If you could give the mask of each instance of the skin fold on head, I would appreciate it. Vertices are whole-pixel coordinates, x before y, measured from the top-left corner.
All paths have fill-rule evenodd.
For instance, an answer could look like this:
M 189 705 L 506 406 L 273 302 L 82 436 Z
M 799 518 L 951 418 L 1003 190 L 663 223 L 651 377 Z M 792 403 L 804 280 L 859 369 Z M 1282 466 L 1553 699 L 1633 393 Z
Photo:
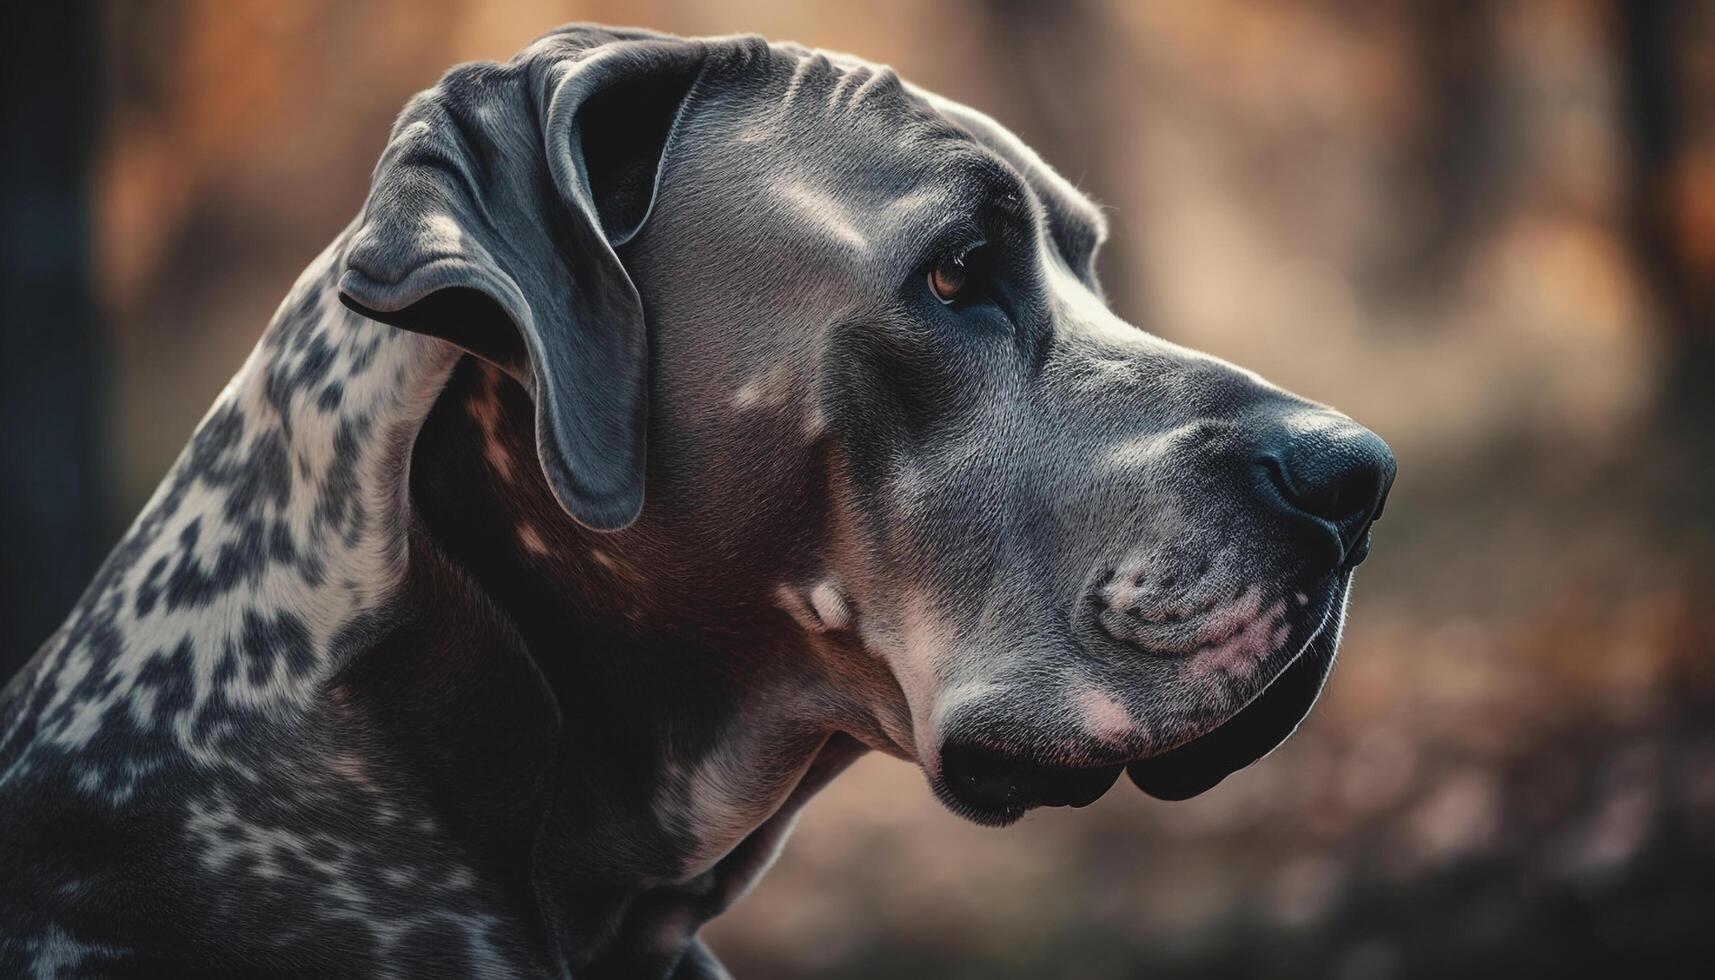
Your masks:
M 1162 800 L 1195 796 L 1272 750 L 1305 717 L 1333 666 L 1354 568 L 1364 559 L 1396 467 L 1384 442 L 1346 416 L 1121 320 L 1106 305 L 1094 270 L 1107 223 L 1093 203 L 996 122 L 862 60 L 749 37 L 696 40 L 577 25 L 548 34 L 507 63 L 458 66 L 406 107 L 395 124 L 359 216 L 310 267 L 69 619 L 0 698 L 0 972 L 22 972 L 70 953 L 132 960 L 152 975 L 189 975 L 185 962 L 247 975 L 688 977 L 723 975 L 695 933 L 758 880 L 807 800 L 865 750 L 917 764 L 937 798 L 971 821 L 1002 826 L 1038 806 L 1085 806 L 1121 777 Z
M 1103 302 L 1093 260 L 1107 230 L 1098 208 L 996 122 L 851 57 L 743 40 L 636 54 L 623 123 L 596 105 L 576 110 L 594 209 L 637 306 L 648 354 L 574 386 L 573 399 L 637 403 L 633 436 L 606 434 L 593 468 L 629 502 L 597 513 L 553 475 L 565 460 L 544 461 L 563 515 L 537 508 L 519 538 L 574 603 L 615 619 L 632 635 L 748 639 L 732 670 L 761 686 L 793 677 L 796 727 L 836 732 L 921 765 L 939 797 L 979 822 L 1006 823 L 1036 804 L 1090 802 L 1126 767 L 1144 790 L 1172 799 L 1197 793 L 1278 744 L 1308 709 L 1332 664 L 1349 580 L 1393 475 L 1393 460 L 1380 440 L 1342 415 L 1276 388 L 1250 372 L 1161 340 L 1117 318 Z M 536 392 L 536 447 L 562 457 L 543 428 L 585 426 L 543 402 L 549 351 L 487 355 Z M 613 142 L 642 160 L 595 161 Z M 404 311 L 401 325 L 459 338 Z M 507 297 L 473 280 L 517 324 Z M 658 132 L 637 120 L 655 98 Z M 636 471 L 610 474 L 616 454 Z M 613 187 L 639 199 L 615 204 Z

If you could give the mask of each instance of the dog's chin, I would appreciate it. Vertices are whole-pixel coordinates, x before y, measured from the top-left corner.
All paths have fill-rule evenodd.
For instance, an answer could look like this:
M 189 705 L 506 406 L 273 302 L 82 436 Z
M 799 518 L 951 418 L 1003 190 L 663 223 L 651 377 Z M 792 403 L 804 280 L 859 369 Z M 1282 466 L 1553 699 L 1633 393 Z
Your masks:
M 1263 758 L 1292 734 L 1308 714 L 1333 668 L 1343 621 L 1348 579 L 1342 578 L 1327 590 L 1324 600 L 1310 605 L 1316 618 L 1298 627 L 1307 633 L 1296 656 L 1250 702 L 1214 728 L 1168 750 L 1128 762 L 1127 775 L 1138 788 L 1156 798 L 1168 801 L 1187 800 L 1212 788 L 1233 773 Z
M 1041 806 L 1084 807 L 1096 801 L 1114 785 L 1125 766 L 1123 760 L 1101 765 L 1075 766 L 1041 762 L 1001 750 L 978 745 L 956 744 L 944 748 L 938 773 L 930 782 L 938 798 L 955 813 L 983 826 L 1005 826 L 1015 822 L 1030 810 Z
M 1107 793 L 1123 770 L 1140 790 L 1161 800 L 1178 801 L 1199 795 L 1270 752 L 1293 732 L 1312 707 L 1333 665 L 1342 623 L 1346 580 L 1333 581 L 1305 609 L 1306 618 L 1293 629 L 1297 655 L 1251 700 L 1214 727 L 1164 751 L 1143 755 L 1114 756 L 1112 747 L 1084 746 L 1069 753 L 1064 745 L 1050 753 L 999 747 L 991 741 L 952 741 L 944 747 L 929 783 L 938 798 L 953 812 L 980 825 L 1007 826 L 1031 810 L 1043 806 L 1085 807 Z

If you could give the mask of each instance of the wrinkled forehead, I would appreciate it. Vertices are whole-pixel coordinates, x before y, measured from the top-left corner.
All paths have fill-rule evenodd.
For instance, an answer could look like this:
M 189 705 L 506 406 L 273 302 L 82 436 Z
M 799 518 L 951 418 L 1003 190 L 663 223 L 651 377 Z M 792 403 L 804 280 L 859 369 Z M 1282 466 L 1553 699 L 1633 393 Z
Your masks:
M 980 114 L 904 83 L 889 69 L 846 56 L 786 45 L 771 45 L 765 58 L 751 58 L 717 67 L 704 80 L 674 155 L 688 174 L 720 184 L 727 213 L 774 240 L 854 258 L 907 255 L 949 224 L 985 205 L 1026 211 L 1070 255 L 1089 255 L 1104 235 L 1099 211 L 1007 131 Z

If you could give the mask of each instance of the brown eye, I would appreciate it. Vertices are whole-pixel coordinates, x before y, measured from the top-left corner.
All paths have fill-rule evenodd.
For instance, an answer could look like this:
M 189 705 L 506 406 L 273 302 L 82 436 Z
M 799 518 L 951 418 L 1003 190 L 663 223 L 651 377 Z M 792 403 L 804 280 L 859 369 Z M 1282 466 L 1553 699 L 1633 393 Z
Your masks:
M 951 305 L 966 287 L 970 274 L 967 264 L 967 252 L 960 252 L 946 255 L 936 261 L 929 271 L 928 280 L 930 287 L 941 303 Z

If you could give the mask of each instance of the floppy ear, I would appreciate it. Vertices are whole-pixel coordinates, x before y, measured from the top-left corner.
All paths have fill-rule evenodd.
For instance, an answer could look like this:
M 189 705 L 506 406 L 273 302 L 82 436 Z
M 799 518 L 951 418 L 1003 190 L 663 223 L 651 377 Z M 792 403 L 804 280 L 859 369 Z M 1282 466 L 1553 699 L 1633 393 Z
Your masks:
M 647 336 L 638 292 L 615 251 L 639 230 L 652 207 L 660 166 L 682 110 L 712 50 L 709 44 L 658 37 L 611 39 L 590 46 L 587 33 L 543 39 L 511 63 L 462 65 L 409 104 L 396 123 L 349 241 L 339 288 L 344 304 L 374 319 L 451 342 L 509 371 L 534 397 L 536 446 L 549 487 L 569 515 L 594 530 L 617 530 L 634 520 L 642 507 L 647 413 Z

